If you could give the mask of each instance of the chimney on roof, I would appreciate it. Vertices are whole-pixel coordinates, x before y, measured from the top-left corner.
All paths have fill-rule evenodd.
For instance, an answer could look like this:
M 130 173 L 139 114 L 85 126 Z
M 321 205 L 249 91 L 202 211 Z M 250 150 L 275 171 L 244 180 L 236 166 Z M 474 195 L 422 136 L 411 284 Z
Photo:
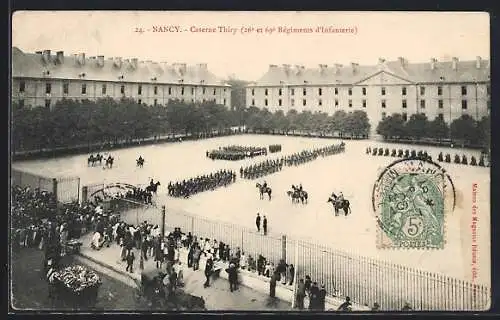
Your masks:
M 138 58 L 132 58 L 131 61 L 131 63 L 134 69 L 138 67 Z
M 114 66 L 117 68 L 121 68 L 122 64 L 122 58 L 120 57 L 115 57 L 114 60 Z
M 386 60 L 384 59 L 386 58 L 380 58 L 378 59 L 379 63 L 380 64 L 384 64 Z
M 477 56 L 476 59 L 476 68 L 479 69 L 481 68 L 481 64 L 482 58 L 479 56 Z
M 186 72 L 186 64 L 184 63 L 174 63 L 173 66 L 175 70 L 179 75 L 183 76 Z
M 435 70 L 436 68 L 437 59 L 435 58 L 431 58 L 430 64 L 431 68 L 431 70 Z
M 342 67 L 342 64 L 335 63 L 334 65 L 335 67 L 335 74 L 339 74 Z
M 352 62 L 351 65 L 353 74 L 357 73 L 358 71 L 359 64 L 357 63 Z
M 56 56 L 56 62 L 59 64 L 63 64 L 64 62 L 64 51 L 57 51 Z
M 206 63 L 199 63 L 198 66 L 199 69 L 203 70 L 207 70 L 208 68 L 208 67 Z
M 398 57 L 398 59 L 400 63 L 401 66 L 404 67 L 406 66 L 406 59 L 403 57 Z
M 324 74 L 328 68 L 328 65 L 324 64 L 319 64 L 320 72 L 322 74 Z
M 97 66 L 99 67 L 103 67 L 104 65 L 104 55 L 100 55 L 98 56 L 97 57 Z
M 269 67 L 270 71 L 271 69 L 275 69 L 279 67 L 278 66 L 274 64 L 270 64 Z
M 84 65 L 85 63 L 85 53 L 79 53 L 77 59 L 78 64 L 80 65 Z
M 50 62 L 51 56 L 51 50 L 43 50 L 42 55 L 42 61 L 46 64 Z
M 452 69 L 456 71 L 457 69 L 458 59 L 457 57 L 453 57 L 452 60 Z

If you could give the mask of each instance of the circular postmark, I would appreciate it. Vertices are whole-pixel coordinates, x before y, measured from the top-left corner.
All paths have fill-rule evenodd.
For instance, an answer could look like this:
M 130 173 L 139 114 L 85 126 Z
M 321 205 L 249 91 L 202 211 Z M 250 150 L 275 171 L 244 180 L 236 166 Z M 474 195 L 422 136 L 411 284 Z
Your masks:
M 394 247 L 403 248 L 442 248 L 444 244 L 444 226 L 446 212 L 453 211 L 455 204 L 455 192 L 452 180 L 441 166 L 431 161 L 419 159 L 401 159 L 392 163 L 381 172 L 373 187 L 372 200 L 373 209 L 376 215 L 380 233 L 378 246 L 384 248 Z

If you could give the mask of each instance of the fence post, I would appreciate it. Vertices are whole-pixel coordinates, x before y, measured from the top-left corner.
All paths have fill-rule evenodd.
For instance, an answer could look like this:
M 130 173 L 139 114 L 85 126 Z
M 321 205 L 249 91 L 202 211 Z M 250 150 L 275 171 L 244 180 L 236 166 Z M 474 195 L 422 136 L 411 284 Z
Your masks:
M 77 202 L 80 203 L 80 179 L 78 176 L 78 180 L 77 195 Z
M 162 239 L 166 238 L 165 237 L 165 221 L 166 209 L 164 204 L 162 207 L 162 218 L 161 231 Z
M 82 189 L 82 202 L 86 202 L 88 197 L 88 186 L 83 186 Z
M 191 216 L 191 233 L 194 234 L 194 218 L 195 217 Z
M 287 243 L 286 235 L 282 235 L 282 240 L 281 238 L 282 244 L 282 257 L 283 261 L 286 261 L 286 241 Z
M 297 239 L 293 242 L 295 242 L 294 255 L 294 266 L 293 285 L 292 305 L 292 309 L 296 308 L 296 300 L 297 288 L 299 279 L 297 279 L 298 273 L 299 260 L 298 256 L 299 252 L 299 240 Z
M 58 185 L 57 180 L 58 179 L 54 178 L 52 180 L 53 187 L 52 189 L 57 201 L 59 200 L 58 197 Z

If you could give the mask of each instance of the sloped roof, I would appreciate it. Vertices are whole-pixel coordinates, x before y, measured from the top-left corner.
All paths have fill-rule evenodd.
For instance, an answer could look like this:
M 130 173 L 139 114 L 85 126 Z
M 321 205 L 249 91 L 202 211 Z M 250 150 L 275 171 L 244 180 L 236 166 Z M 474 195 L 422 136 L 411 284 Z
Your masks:
M 250 86 L 274 86 L 282 84 L 290 85 L 325 84 L 356 84 L 382 71 L 390 73 L 396 76 L 414 83 L 457 82 L 457 83 L 470 82 L 485 82 L 490 81 L 490 64 L 489 60 L 480 60 L 481 68 L 476 67 L 477 61 L 457 61 L 457 67 L 454 71 L 452 61 L 441 62 L 437 61 L 433 70 L 430 63 L 409 63 L 405 61 L 396 60 L 398 61 L 384 61 L 374 65 L 359 65 L 355 64 L 327 66 L 322 64 L 317 68 L 306 68 L 302 66 L 279 65 L 270 65 L 269 69 L 263 76 Z
M 121 64 L 115 64 L 115 58 L 105 58 L 101 67 L 98 63 L 98 57 L 85 57 L 85 63 L 81 64 L 77 62 L 77 56 L 64 56 L 64 63 L 56 63 L 56 55 L 51 52 L 51 60 L 47 63 L 44 62 L 40 53 L 26 53 L 14 46 L 12 52 L 12 77 L 45 78 L 43 74 L 48 71 L 50 72 L 50 78 L 61 79 L 80 79 L 100 81 L 110 81 L 152 83 L 167 83 L 178 84 L 180 79 L 185 84 L 200 85 L 200 84 L 216 86 L 229 86 L 208 70 L 206 64 L 192 65 L 184 65 L 185 72 L 180 73 L 178 68 L 174 64 L 170 64 L 147 61 L 137 61 L 136 63 L 129 59 L 121 59 Z M 84 77 L 80 76 L 85 73 Z

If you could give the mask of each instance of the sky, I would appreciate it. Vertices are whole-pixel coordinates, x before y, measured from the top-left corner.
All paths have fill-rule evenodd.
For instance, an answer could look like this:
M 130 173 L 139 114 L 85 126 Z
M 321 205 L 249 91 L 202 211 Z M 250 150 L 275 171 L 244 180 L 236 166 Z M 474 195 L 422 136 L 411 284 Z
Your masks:
M 120 57 L 171 63 L 177 62 L 190 64 L 207 63 L 209 70 L 224 79 L 231 75 L 239 79 L 255 81 L 265 73 L 271 64 L 286 64 L 316 67 L 320 64 L 333 65 L 337 63 L 346 65 L 355 62 L 362 64 L 376 64 L 380 56 L 391 61 L 403 56 L 410 62 L 427 62 L 433 57 L 443 61 L 456 57 L 460 60 L 473 60 L 478 56 L 489 60 L 490 44 L 489 13 L 399 12 L 207 12 L 89 11 L 71 12 L 17 11 L 12 18 L 12 44 L 25 52 L 33 52 L 41 50 L 64 51 L 66 55 L 83 52 L 88 56 Z

